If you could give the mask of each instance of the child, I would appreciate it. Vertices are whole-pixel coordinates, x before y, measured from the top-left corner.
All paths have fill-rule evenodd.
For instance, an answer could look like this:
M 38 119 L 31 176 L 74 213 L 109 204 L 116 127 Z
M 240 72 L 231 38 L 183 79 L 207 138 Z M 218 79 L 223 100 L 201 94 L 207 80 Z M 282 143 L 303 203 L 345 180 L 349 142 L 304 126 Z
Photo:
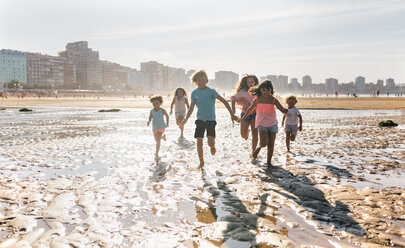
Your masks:
M 256 114 L 255 127 L 258 128 L 260 143 L 259 147 L 255 149 L 252 155 L 253 159 L 257 158 L 258 154 L 263 147 L 267 146 L 268 150 L 267 153 L 267 165 L 271 167 L 271 161 L 273 154 L 275 140 L 278 130 L 276 114 L 275 109 L 275 105 L 282 113 L 286 113 L 289 111 L 287 109 L 283 108 L 279 101 L 273 96 L 274 90 L 271 81 L 265 80 L 258 85 L 252 88 L 248 91 L 256 97 L 244 115 L 240 120 L 244 120 L 256 110 Z
M 235 113 L 235 103 L 241 106 L 241 118 L 245 114 L 248 108 L 254 99 L 254 97 L 248 92 L 250 88 L 258 84 L 258 80 L 256 76 L 247 74 L 244 74 L 242 77 L 235 90 L 236 94 L 231 96 L 232 106 L 233 113 Z M 241 137 L 247 140 L 249 135 L 249 125 L 252 132 L 252 153 L 256 149 L 258 140 L 258 135 L 257 128 L 255 128 L 255 122 L 256 112 L 248 116 L 240 125 L 240 129 Z
M 166 129 L 169 125 L 169 116 L 167 113 L 161 106 L 163 104 L 163 100 L 162 96 L 158 95 L 157 95 L 150 97 L 150 102 L 151 102 L 154 108 L 150 111 L 149 121 L 147 123 L 148 127 L 153 118 L 152 127 L 152 128 L 154 136 L 156 143 L 156 149 L 155 156 L 157 160 L 160 147 L 160 143 L 161 139 L 166 140 L 166 136 L 164 135 L 165 127 Z M 164 120 L 163 116 L 166 116 L 166 122 L 165 124 Z
M 282 122 L 282 126 L 283 126 L 286 133 L 286 143 L 287 151 L 290 151 L 290 141 L 294 141 L 297 134 L 297 130 L 302 131 L 302 117 L 298 108 L 295 107 L 295 106 L 297 102 L 297 98 L 292 95 L 286 98 L 286 103 L 288 106 L 288 113 L 284 114 Z M 298 124 L 298 118 L 299 120 L 299 127 Z M 284 127 L 284 122 L 285 122 L 285 126 Z
M 172 99 L 170 114 L 171 115 L 173 111 L 173 105 L 175 105 L 175 113 L 176 123 L 179 127 L 181 131 L 181 136 L 179 137 L 183 137 L 183 132 L 184 128 L 179 126 L 180 125 L 186 114 L 186 105 L 189 110 L 189 104 L 187 98 L 186 91 L 182 88 L 177 88 L 175 91 L 173 101 Z
M 225 106 L 228 110 L 231 116 L 232 121 L 238 119 L 233 113 L 231 108 L 227 101 L 217 93 L 217 91 L 206 86 L 209 81 L 206 73 L 203 69 L 194 73 L 191 78 L 192 82 L 197 86 L 197 89 L 193 90 L 191 97 L 191 104 L 186 116 L 186 118 L 182 121 L 181 125 L 184 126 L 188 120 L 192 113 L 196 104 L 197 108 L 197 120 L 195 121 L 196 127 L 194 136 L 197 140 L 197 150 L 200 163 L 200 167 L 204 166 L 203 147 L 203 141 L 205 130 L 207 130 L 207 135 L 208 143 L 212 155 L 216 154 L 215 141 L 215 127 L 216 123 L 215 108 L 215 100 L 217 99 L 221 101 Z

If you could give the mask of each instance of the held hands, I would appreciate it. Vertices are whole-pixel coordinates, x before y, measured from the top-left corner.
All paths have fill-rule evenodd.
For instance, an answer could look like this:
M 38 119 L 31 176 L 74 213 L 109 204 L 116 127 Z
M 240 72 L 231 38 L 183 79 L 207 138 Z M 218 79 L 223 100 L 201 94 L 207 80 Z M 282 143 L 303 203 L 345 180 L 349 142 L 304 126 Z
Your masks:
M 172 109 L 171 109 L 169 114 L 172 115 L 173 112 Z
M 302 126 L 299 126 L 298 130 L 301 131 L 302 131 Z
M 238 117 L 236 115 L 232 114 L 231 117 L 232 123 L 234 123 L 234 121 L 240 122 Z

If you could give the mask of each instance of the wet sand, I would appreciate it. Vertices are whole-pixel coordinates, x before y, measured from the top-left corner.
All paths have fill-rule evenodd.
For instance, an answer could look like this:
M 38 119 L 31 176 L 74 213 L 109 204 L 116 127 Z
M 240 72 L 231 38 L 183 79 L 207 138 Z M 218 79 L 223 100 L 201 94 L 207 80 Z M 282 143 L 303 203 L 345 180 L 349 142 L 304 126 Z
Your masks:
M 70 98 L 66 97 L 58 98 L 51 97 L 33 98 L 20 98 L 10 97 L 8 98 L 0 98 L 0 108 L 9 107 L 64 107 L 107 108 L 149 108 L 151 105 L 147 97 L 143 98 L 116 98 L 102 97 L 98 98 L 92 97 L 82 97 Z M 303 109 L 338 109 L 357 110 L 361 109 L 368 110 L 378 109 L 385 110 L 401 110 L 405 109 L 405 97 L 360 97 L 356 98 L 352 97 L 346 98 L 348 97 L 319 97 L 315 98 L 303 97 L 298 97 L 299 103 L 298 101 L 297 107 Z M 164 96 L 164 108 L 170 108 L 170 106 L 172 99 L 171 97 Z M 217 106 L 222 108 L 223 107 L 222 103 L 217 102 Z M 282 97 L 278 98 L 282 101 Z
M 198 162 L 195 147 L 193 118 L 188 122 L 185 129 L 185 139 L 178 139 L 179 131 L 171 120 L 171 126 L 166 131 L 167 141 L 162 143 L 160 160 L 154 161 L 154 142 L 150 127 L 146 126 L 149 109 L 124 109 L 117 113 L 98 113 L 98 108 L 36 108 L 31 113 L 19 113 L 16 108 L 7 108 L 0 113 L 0 135 L 2 142 L 0 150 L 0 247 L 207 247 L 382 247 L 386 246 L 405 247 L 405 118 L 404 111 L 303 110 L 304 130 L 299 133 L 290 153 L 286 152 L 282 129 L 277 136 L 272 168 L 265 167 L 266 150 L 262 150 L 257 161 L 251 161 L 249 157 L 250 144 L 239 136 L 239 124 L 231 124 L 227 110 L 217 109 L 217 154 L 211 157 L 205 144 L 206 166 L 201 170 L 197 168 Z M 394 128 L 379 128 L 378 122 L 388 118 L 401 125 Z

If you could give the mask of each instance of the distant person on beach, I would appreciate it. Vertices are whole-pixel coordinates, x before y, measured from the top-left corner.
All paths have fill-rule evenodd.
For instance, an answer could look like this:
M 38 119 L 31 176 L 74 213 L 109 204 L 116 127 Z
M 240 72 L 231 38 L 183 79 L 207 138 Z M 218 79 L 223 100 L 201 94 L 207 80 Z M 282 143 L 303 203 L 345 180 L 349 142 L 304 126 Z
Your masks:
M 273 154 L 276 135 L 278 132 L 278 120 L 277 122 L 275 107 L 277 107 L 283 114 L 288 112 L 273 95 L 274 95 L 274 91 L 273 86 L 270 80 L 264 80 L 257 86 L 253 87 L 248 91 L 255 97 L 252 103 L 244 115 L 240 120 L 244 120 L 256 110 L 256 114 L 255 127 L 258 128 L 260 143 L 259 145 L 252 154 L 253 159 L 256 159 L 261 149 L 262 148 L 267 146 L 268 149 L 267 154 L 267 165 L 271 167 L 271 162 Z
M 164 134 L 165 129 L 169 126 L 169 116 L 167 113 L 161 106 L 163 104 L 163 100 L 162 96 L 158 95 L 154 95 L 150 99 L 151 104 L 152 102 L 153 108 L 150 112 L 149 120 L 148 120 L 147 124 L 149 127 L 151 120 L 152 122 L 152 129 L 153 133 L 156 143 L 156 147 L 155 158 L 158 159 L 159 157 L 159 153 L 161 141 L 161 139 L 166 140 L 166 136 Z M 164 115 L 166 118 L 166 124 L 164 121 Z
M 246 112 L 250 105 L 255 98 L 248 92 L 251 87 L 258 85 L 258 80 L 256 76 L 247 74 L 243 74 L 241 79 L 238 83 L 235 89 L 235 94 L 231 96 L 232 108 L 233 113 L 235 114 L 235 104 L 239 105 L 241 109 L 240 117 L 242 117 Z M 241 137 L 247 140 L 249 136 L 249 126 L 252 133 L 252 153 L 256 149 L 258 141 L 258 132 L 255 126 L 256 111 L 254 113 L 248 116 L 245 120 L 240 123 L 240 131 Z
M 298 102 L 296 97 L 292 95 L 286 98 L 286 103 L 288 106 L 288 112 L 284 114 L 282 122 L 282 126 L 284 126 L 284 130 L 286 134 L 286 143 L 287 151 L 290 151 L 290 141 L 294 141 L 296 137 L 297 133 L 298 130 L 302 132 L 302 117 L 298 108 L 294 106 Z M 299 122 L 299 127 L 298 124 L 298 120 Z
M 173 106 L 175 106 L 175 113 L 176 123 L 179 127 L 181 131 L 181 133 L 180 137 L 183 137 L 183 133 L 184 127 L 180 125 L 183 119 L 185 118 L 186 114 L 186 105 L 188 110 L 190 108 L 187 97 L 186 91 L 182 88 L 178 87 L 175 91 L 173 99 L 171 104 L 170 115 L 173 113 Z
M 195 106 L 197 106 L 197 119 L 195 122 L 196 125 L 194 137 L 197 139 L 197 150 L 200 163 L 200 167 L 204 166 L 203 145 L 203 140 L 205 132 L 207 130 L 208 147 L 209 145 L 212 156 L 216 153 L 215 142 L 215 130 L 216 122 L 215 107 L 215 103 L 216 99 L 222 102 L 228 110 L 231 116 L 231 121 L 239 119 L 234 115 L 230 106 L 226 100 L 218 94 L 216 90 L 207 87 L 207 83 L 209 82 L 207 74 L 203 69 L 194 73 L 191 78 L 192 82 L 197 86 L 197 89 L 193 90 L 191 96 L 191 104 L 186 116 L 186 118 L 182 121 L 181 126 L 183 127 L 187 122 L 189 118 L 193 112 Z

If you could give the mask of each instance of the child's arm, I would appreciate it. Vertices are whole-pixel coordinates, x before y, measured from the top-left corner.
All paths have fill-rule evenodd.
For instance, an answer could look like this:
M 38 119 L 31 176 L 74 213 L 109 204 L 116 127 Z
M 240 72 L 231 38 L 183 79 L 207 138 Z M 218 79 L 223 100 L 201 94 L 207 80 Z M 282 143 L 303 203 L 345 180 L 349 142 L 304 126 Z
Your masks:
M 302 120 L 303 122 L 302 117 L 300 113 L 298 116 L 300 124 L 299 125 L 299 129 L 298 127 L 299 131 L 302 131 Z
M 254 99 L 244 115 L 242 116 L 241 120 L 245 120 L 249 115 L 254 114 L 252 113 L 256 110 L 257 104 L 257 99 Z
M 225 106 L 228 110 L 231 116 L 232 123 L 234 120 L 238 120 L 239 119 L 235 116 L 233 111 L 228 103 L 224 98 L 219 95 L 215 98 L 221 101 Z
M 274 102 L 277 108 L 283 113 L 288 113 L 288 109 L 284 108 L 276 98 L 275 101 L 276 102 Z
M 186 123 L 191 115 L 194 109 L 195 104 L 196 103 L 192 102 L 189 109 L 188 110 L 186 117 L 183 119 L 180 125 L 180 127 L 183 127 Z
M 149 119 L 147 123 L 147 126 L 149 126 L 152 119 L 152 109 L 150 112 Z
M 282 126 L 284 126 L 284 123 L 286 119 L 286 114 L 283 115 Z
M 189 102 L 188 104 L 188 100 L 189 99 L 185 98 L 185 103 L 187 107 L 188 110 L 190 107 Z
M 173 110 L 173 106 L 175 103 L 175 97 L 177 96 L 175 96 L 172 101 L 171 106 L 170 113 L 171 115 L 173 111 L 171 110 Z
M 163 114 L 166 116 L 166 127 L 169 127 L 169 116 L 166 111 L 167 110 L 162 109 Z
M 236 113 L 235 108 L 235 100 L 232 100 L 231 103 L 232 108 L 232 112 L 235 114 Z

